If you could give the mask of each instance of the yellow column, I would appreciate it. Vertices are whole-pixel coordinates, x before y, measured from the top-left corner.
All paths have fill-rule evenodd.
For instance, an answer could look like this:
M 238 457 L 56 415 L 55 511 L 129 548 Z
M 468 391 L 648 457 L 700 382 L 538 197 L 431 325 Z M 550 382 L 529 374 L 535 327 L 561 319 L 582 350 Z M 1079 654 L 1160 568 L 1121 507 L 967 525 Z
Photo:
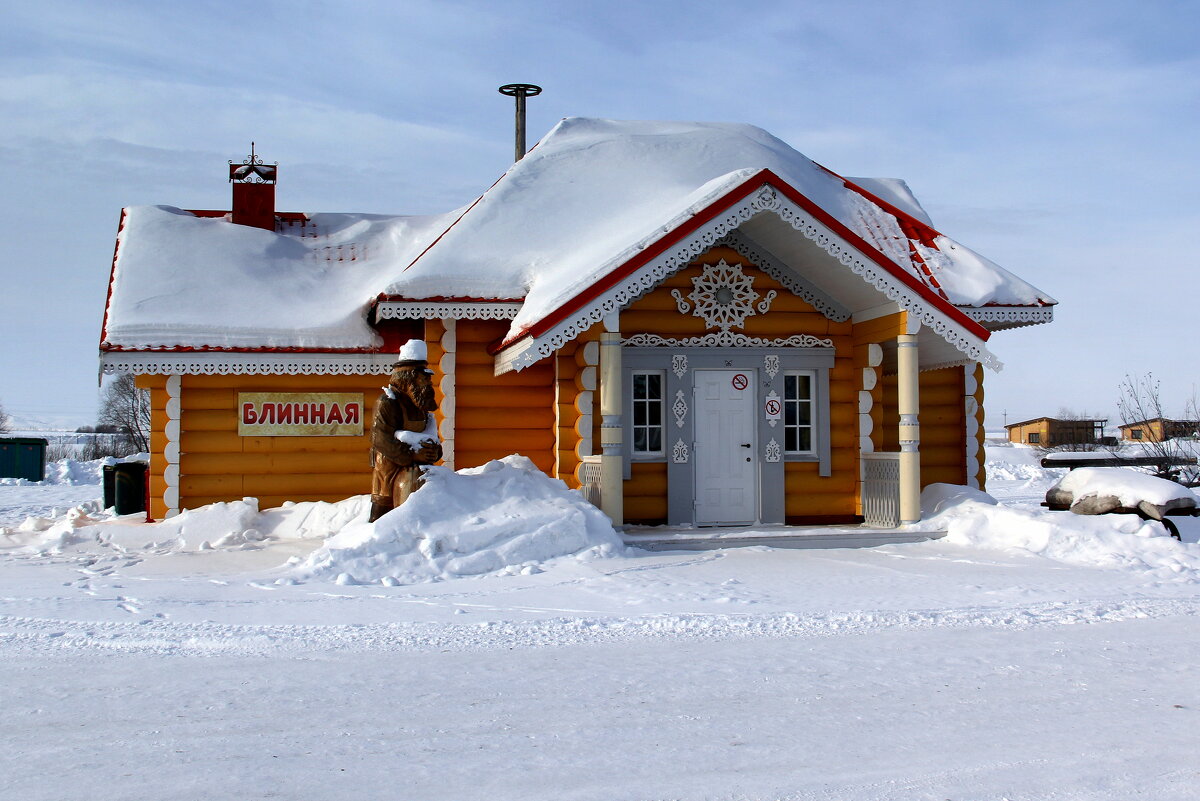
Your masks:
M 616 313 L 605 320 L 605 330 L 600 339 L 601 475 L 601 510 L 618 526 L 623 524 L 623 450 L 621 417 L 623 395 L 621 337 Z
M 900 474 L 900 516 L 902 524 L 913 523 L 920 521 L 920 455 L 919 450 L 920 436 L 918 419 L 919 405 L 919 367 L 916 334 L 902 334 L 897 337 L 898 407 L 899 416 Z

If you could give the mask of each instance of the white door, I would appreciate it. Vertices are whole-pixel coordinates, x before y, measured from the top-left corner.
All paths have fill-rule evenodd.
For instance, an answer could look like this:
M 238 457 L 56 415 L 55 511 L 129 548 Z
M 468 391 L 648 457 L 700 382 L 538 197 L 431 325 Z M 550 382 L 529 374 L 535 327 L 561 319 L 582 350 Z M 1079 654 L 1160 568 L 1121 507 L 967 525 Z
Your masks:
M 755 375 L 754 370 L 695 370 L 696 449 L 694 454 L 696 483 L 696 524 L 703 525 L 751 524 L 758 520 L 757 464 L 754 417 Z

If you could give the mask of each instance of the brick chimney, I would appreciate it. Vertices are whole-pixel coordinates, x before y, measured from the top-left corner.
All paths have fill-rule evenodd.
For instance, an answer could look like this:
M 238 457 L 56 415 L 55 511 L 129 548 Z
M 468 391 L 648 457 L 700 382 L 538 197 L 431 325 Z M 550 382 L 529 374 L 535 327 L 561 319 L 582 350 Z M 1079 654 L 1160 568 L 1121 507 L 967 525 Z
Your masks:
M 275 208 L 275 186 L 277 174 L 277 165 L 267 165 L 255 154 L 253 141 L 250 155 L 241 164 L 229 163 L 229 180 L 232 185 L 232 222 L 273 231 L 276 227 Z

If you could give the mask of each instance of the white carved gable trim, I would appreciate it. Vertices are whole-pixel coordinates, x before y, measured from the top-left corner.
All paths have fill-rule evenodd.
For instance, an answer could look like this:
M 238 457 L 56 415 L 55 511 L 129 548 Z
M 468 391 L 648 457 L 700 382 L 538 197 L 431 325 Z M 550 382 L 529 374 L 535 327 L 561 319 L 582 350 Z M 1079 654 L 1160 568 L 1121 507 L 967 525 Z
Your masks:
M 317 353 L 289 354 L 212 352 L 207 353 L 137 352 L 108 352 L 101 355 L 102 369 L 105 374 L 182 375 L 387 375 L 397 354 L 329 354 Z
M 446 302 L 424 301 L 381 301 L 376 308 L 377 319 L 401 319 L 405 320 L 428 319 L 510 320 L 515 318 L 521 307 L 521 302 Z
M 991 330 L 1000 330 L 1053 322 L 1053 307 L 959 307 L 964 314 L 976 322 Z
M 512 344 L 496 356 L 496 374 L 527 367 L 554 353 L 559 347 L 574 339 L 610 314 L 618 311 L 657 287 L 665 278 L 683 268 L 713 246 L 727 234 L 758 213 L 772 212 L 888 298 L 900 304 L 919 323 L 928 327 L 973 361 L 978 361 L 997 371 L 1003 366 L 986 348 L 983 342 L 885 269 L 868 258 L 808 212 L 764 183 L 758 191 L 735 203 L 581 309 L 537 337 L 528 337 Z

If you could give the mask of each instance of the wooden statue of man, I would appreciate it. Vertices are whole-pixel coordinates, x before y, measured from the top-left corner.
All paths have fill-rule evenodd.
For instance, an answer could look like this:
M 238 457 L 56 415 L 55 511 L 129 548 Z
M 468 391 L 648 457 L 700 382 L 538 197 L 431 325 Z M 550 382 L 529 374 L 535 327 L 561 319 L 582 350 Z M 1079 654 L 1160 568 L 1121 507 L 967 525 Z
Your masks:
M 422 466 L 435 463 L 442 458 L 442 450 L 433 413 L 437 406 L 431 379 L 432 371 L 427 368 L 427 346 L 422 340 L 411 340 L 400 350 L 399 359 L 393 366 L 389 383 L 375 406 L 371 435 L 371 461 L 373 470 L 370 521 L 374 521 L 400 504 L 421 485 Z

